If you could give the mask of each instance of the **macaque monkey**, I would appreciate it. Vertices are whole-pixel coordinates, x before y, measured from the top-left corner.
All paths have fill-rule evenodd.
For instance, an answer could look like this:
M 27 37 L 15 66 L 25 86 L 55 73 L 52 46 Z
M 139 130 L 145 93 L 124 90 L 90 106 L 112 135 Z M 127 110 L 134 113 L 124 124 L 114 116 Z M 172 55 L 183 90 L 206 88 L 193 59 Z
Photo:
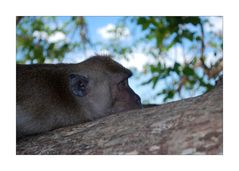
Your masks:
M 17 65 L 17 99 L 16 114 L 17 136 L 18 138 L 23 136 L 35 134 L 66 126 L 94 120 L 111 114 L 128 110 L 141 108 L 141 104 L 140 97 L 132 90 L 128 84 L 128 78 L 132 75 L 131 71 L 127 69 L 107 56 L 95 56 L 77 64 L 44 64 L 22 65 Z

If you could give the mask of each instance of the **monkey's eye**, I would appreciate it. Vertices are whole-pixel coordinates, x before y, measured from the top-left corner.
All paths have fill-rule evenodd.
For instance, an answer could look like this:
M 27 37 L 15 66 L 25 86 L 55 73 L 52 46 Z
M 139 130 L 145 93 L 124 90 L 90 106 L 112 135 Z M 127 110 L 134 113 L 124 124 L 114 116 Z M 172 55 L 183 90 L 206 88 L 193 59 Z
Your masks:
M 82 83 L 78 83 L 80 84 L 78 85 L 81 90 L 84 90 L 85 89 L 85 85 L 81 82 Z
M 122 81 L 119 83 L 120 88 L 124 88 L 128 87 L 128 80 L 127 79 Z

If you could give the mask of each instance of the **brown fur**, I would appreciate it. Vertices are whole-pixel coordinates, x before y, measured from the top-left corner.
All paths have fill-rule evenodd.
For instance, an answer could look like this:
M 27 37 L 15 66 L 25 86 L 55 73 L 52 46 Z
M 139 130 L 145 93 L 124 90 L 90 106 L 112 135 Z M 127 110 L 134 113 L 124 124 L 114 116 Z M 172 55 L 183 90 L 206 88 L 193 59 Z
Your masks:
M 57 128 L 78 123 L 81 123 L 92 120 L 114 113 L 141 107 L 140 99 L 129 86 L 121 88 L 119 88 L 119 83 L 133 75 L 130 71 L 118 63 L 114 61 L 109 57 L 105 56 L 95 56 L 79 64 L 45 64 L 23 65 L 17 65 L 17 137 L 20 137 L 43 132 Z M 71 86 L 69 83 L 69 74 L 73 74 L 85 76 L 89 81 L 86 87 L 86 95 L 83 97 L 76 96 L 71 91 Z

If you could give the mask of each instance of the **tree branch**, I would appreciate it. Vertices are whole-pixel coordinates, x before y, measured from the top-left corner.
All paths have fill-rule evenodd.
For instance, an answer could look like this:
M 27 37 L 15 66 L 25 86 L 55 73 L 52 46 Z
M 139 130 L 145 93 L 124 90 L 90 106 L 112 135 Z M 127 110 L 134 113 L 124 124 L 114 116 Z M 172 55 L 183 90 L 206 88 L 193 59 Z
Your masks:
M 112 115 L 95 121 L 59 129 L 40 135 L 24 138 L 17 142 L 17 154 L 222 154 L 223 142 L 222 116 L 223 110 L 223 84 L 219 83 L 214 89 L 204 95 L 175 102 L 165 104 L 155 107 L 148 108 L 140 110 L 135 110 Z
M 201 55 L 200 59 L 201 65 L 203 68 L 203 69 L 208 71 L 209 69 L 205 64 L 205 58 L 204 54 L 205 48 L 205 41 L 204 37 L 205 37 L 204 29 L 202 21 L 200 19 L 199 27 L 200 25 L 201 35 Z

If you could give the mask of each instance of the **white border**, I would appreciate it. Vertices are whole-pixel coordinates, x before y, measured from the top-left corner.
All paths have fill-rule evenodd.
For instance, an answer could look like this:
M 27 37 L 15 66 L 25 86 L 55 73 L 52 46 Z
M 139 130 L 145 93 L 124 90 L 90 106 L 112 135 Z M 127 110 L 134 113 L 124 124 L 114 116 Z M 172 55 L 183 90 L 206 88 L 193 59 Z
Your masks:
M 1 39 L 0 43 L 1 51 L 1 90 L 1 122 L 0 126 L 1 134 L 1 161 L 1 170 L 21 170 L 28 171 L 32 170 L 36 171 L 49 170 L 119 170 L 177 170 L 219 170 L 237 170 L 238 166 L 236 161 L 239 143 L 238 138 L 239 113 L 238 108 L 238 68 L 239 62 L 238 49 L 238 29 L 239 31 L 237 10 L 238 12 L 236 1 L 202 0 L 198 1 L 186 0 L 175 0 L 157 1 L 149 0 L 145 1 L 127 0 L 115 1 L 111 0 L 95 1 L 90 0 L 84 1 L 70 0 L 61 2 L 54 0 L 43 0 L 39 1 L 25 0 L 17 1 L 9 0 L 0 2 L 1 21 Z M 135 15 L 188 16 L 204 16 L 211 15 L 224 16 L 224 113 L 224 155 L 220 156 L 15 156 L 15 139 L 13 134 L 15 133 L 15 103 L 16 99 L 15 84 L 15 25 L 15 15 L 85 15 L 96 16 L 100 15 L 107 16 L 118 15 L 122 16 L 127 15 Z

